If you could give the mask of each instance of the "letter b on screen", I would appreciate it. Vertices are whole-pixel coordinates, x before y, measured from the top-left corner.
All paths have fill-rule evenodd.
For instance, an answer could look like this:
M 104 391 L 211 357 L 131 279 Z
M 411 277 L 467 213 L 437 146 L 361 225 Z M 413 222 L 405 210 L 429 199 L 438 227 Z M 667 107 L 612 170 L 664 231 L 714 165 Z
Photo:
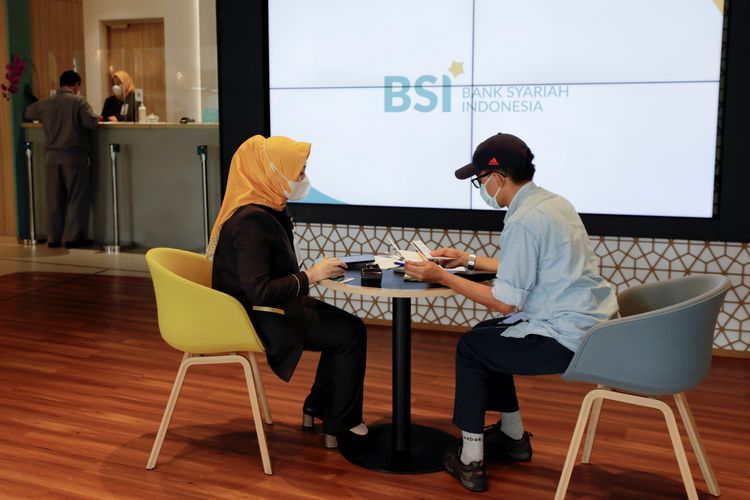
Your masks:
M 411 104 L 411 100 L 407 93 L 410 88 L 410 82 L 406 77 L 400 76 L 385 76 L 384 81 L 384 108 L 385 112 L 402 112 L 407 110 Z

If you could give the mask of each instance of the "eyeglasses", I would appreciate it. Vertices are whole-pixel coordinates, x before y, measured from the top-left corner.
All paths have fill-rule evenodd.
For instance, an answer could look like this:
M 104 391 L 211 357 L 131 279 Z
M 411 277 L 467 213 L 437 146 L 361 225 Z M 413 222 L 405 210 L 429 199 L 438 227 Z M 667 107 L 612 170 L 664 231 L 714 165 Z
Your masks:
M 481 187 L 481 184 L 480 179 L 481 179 L 490 175 L 494 173 L 496 173 L 504 177 L 507 177 L 507 174 L 504 173 L 499 171 L 490 171 L 475 177 L 471 179 L 471 183 L 472 183 L 474 187 L 479 188 Z

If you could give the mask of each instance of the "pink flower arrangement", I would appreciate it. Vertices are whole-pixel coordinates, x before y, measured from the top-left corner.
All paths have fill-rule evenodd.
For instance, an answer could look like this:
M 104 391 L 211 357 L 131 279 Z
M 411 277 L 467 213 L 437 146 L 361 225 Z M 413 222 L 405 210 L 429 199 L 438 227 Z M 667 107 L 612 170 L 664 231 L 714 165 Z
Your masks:
M 13 57 L 11 62 L 6 65 L 6 72 L 5 77 L 9 84 L 0 84 L 0 88 L 4 99 L 10 100 L 10 96 L 18 91 L 18 85 L 26 66 L 26 62 L 16 54 Z

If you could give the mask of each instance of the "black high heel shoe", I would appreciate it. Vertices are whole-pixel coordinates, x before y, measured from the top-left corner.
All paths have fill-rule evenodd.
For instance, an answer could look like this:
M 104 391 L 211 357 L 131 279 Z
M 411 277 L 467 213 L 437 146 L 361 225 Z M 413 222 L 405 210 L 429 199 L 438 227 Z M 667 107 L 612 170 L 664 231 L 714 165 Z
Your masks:
M 315 429 L 315 419 L 322 420 L 321 414 L 309 408 L 305 408 L 303 411 L 303 420 L 302 424 L 303 430 L 313 432 Z M 324 436 L 324 447 L 328 449 L 333 449 L 338 447 L 337 437 L 326 433 Z
M 303 418 L 302 425 L 305 430 L 313 431 L 315 426 L 315 419 L 322 420 L 323 418 L 323 414 L 322 405 L 318 404 L 313 404 L 309 401 L 311 396 L 308 396 L 303 404 Z
M 310 431 L 314 431 L 315 425 L 315 419 L 322 420 L 322 415 L 316 412 L 312 412 L 308 409 L 303 409 L 302 426 L 304 430 Z
M 315 419 L 323 421 L 323 412 L 316 407 L 308 403 L 307 398 L 303 406 L 303 413 L 302 424 L 303 430 L 314 432 L 315 428 Z M 338 447 L 338 442 L 336 436 L 328 434 L 324 434 L 324 447 L 328 449 L 333 449 Z
M 382 428 L 368 428 L 368 433 L 363 435 L 354 433 L 349 430 L 339 433 L 334 437 L 343 448 L 354 449 L 362 449 L 378 439 L 383 430 Z
M 354 433 L 349 430 L 334 434 L 324 434 L 324 447 L 328 449 L 334 449 L 339 447 L 339 442 L 343 446 L 350 448 L 358 448 L 366 445 L 377 438 L 377 435 L 380 433 L 381 429 L 369 429 L 367 434 L 362 435 Z

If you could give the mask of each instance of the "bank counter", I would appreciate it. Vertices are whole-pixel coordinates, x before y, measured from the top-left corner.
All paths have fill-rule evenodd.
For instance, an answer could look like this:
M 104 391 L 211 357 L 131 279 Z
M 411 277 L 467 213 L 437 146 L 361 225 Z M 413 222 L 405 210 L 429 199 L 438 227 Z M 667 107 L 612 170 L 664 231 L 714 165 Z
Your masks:
M 89 237 L 99 244 L 104 243 L 110 244 L 114 241 L 110 144 L 120 144 L 117 161 L 119 238 L 120 244 L 133 244 L 137 247 L 165 246 L 202 251 L 204 246 L 203 186 L 201 160 L 197 153 L 197 147 L 207 145 L 207 194 L 210 230 L 220 205 L 219 124 L 125 123 L 102 123 L 96 130 L 91 132 L 92 208 Z M 35 195 L 35 216 L 37 237 L 46 239 L 46 212 L 44 151 L 45 135 L 41 123 L 23 123 L 24 139 L 32 143 Z

